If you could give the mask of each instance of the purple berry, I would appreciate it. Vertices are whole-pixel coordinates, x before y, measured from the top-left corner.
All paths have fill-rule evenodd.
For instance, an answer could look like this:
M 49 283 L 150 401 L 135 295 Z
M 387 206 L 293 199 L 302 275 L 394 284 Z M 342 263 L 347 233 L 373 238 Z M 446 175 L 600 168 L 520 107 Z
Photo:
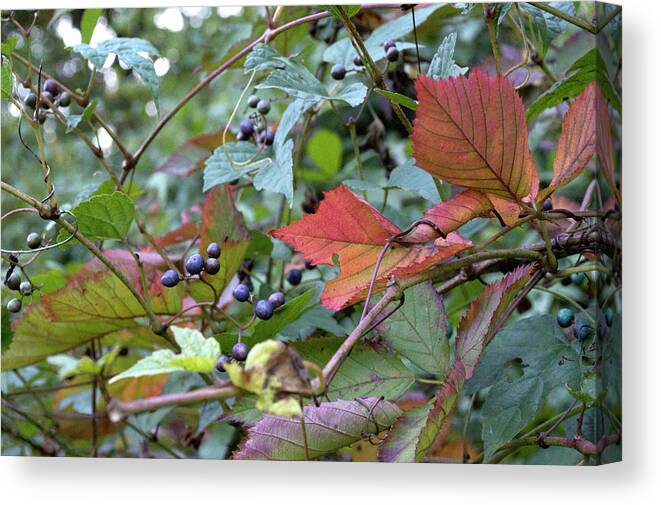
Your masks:
M 396 47 L 396 45 L 395 41 L 391 40 L 386 40 L 383 45 L 385 53 L 386 52 L 387 52 L 389 48 L 394 47 Z
M 20 272 L 14 271 L 7 279 L 5 283 L 8 288 L 15 291 L 18 291 L 20 287 L 22 280 Z
M 240 284 L 233 290 L 233 296 L 237 301 L 242 302 L 246 302 L 250 297 L 250 291 L 249 287 L 245 284 Z
M 299 285 L 302 279 L 302 273 L 300 269 L 294 268 L 288 272 L 287 277 L 287 281 L 293 286 Z
M 270 130 L 265 130 L 260 133 L 259 138 L 260 143 L 264 144 L 269 146 L 273 144 L 274 140 L 274 133 Z
M 161 284 L 164 286 L 169 288 L 174 287 L 179 283 L 179 275 L 176 270 L 170 269 L 163 273 L 161 277 Z
M 225 370 L 225 365 L 229 363 L 231 361 L 229 357 L 225 355 L 221 355 L 218 359 L 215 366 L 216 370 L 220 372 L 224 372 Z
M 237 361 L 245 361 L 248 355 L 249 349 L 245 343 L 239 342 L 233 346 L 232 351 L 232 358 Z
M 204 258 L 199 254 L 194 254 L 187 259 L 185 263 L 185 268 L 188 273 L 192 275 L 196 275 L 201 273 L 204 268 Z
M 353 62 L 356 67 L 360 67 L 364 66 L 362 60 L 359 55 L 355 55 L 353 59 Z
M 208 245 L 207 250 L 207 254 L 209 258 L 219 258 L 221 254 L 221 249 L 218 243 L 214 242 L 213 242 Z
M 386 55 L 386 59 L 391 62 L 394 62 L 398 60 L 399 56 L 399 52 L 397 48 L 393 46 L 387 50 Z
M 217 258 L 209 258 L 208 259 L 204 261 L 204 270 L 207 274 L 212 275 L 213 275 L 217 274 L 220 270 L 221 266 Z
M 283 293 L 279 291 L 271 294 L 268 298 L 268 303 L 269 301 L 274 309 L 275 309 L 285 304 L 285 297 Z
M 331 77 L 336 80 L 343 80 L 346 75 L 346 68 L 341 64 L 337 64 L 332 67 L 331 72 Z
M 545 212 L 552 210 L 553 206 L 552 200 L 549 198 L 547 198 L 543 203 L 542 210 Z
M 43 89 L 44 91 L 50 93 L 53 97 L 58 95 L 60 92 L 60 88 L 56 81 L 52 79 L 48 79 L 44 82 Z
M 240 122 L 240 129 L 241 135 L 242 133 L 245 138 L 251 138 L 254 133 L 254 127 L 253 123 L 249 120 L 245 119 Z
M 262 299 L 257 302 L 255 306 L 254 312 L 256 317 L 263 320 L 267 320 L 271 318 L 273 314 L 273 306 L 268 300 Z

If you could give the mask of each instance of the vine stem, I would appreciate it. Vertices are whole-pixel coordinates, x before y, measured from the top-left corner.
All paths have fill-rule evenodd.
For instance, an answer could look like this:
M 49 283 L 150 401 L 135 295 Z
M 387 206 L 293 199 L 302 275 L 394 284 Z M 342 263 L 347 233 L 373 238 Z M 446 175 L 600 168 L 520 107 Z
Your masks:
M 612 434 L 601 437 L 597 442 L 592 442 L 581 437 L 546 437 L 543 442 L 548 446 L 556 446 L 570 448 L 575 450 L 584 455 L 596 455 L 602 453 L 605 448 L 610 445 L 620 443 L 621 439 L 621 434 Z M 512 441 L 501 448 L 505 449 L 502 454 L 496 455 L 487 462 L 491 464 L 498 463 L 515 450 L 527 446 L 538 445 L 538 440 L 536 436 L 521 438 Z
M 18 198 L 31 205 L 38 210 L 41 216 L 46 216 L 54 221 L 69 232 L 72 235 L 107 267 L 127 288 L 142 307 L 149 320 L 152 331 L 158 334 L 162 334 L 162 327 L 153 310 L 148 302 L 135 288 L 123 272 L 118 269 L 103 253 L 97 246 L 80 232 L 75 226 L 71 224 L 59 214 L 53 214 L 54 209 L 49 206 L 42 203 L 33 197 L 23 192 L 3 181 L 0 181 L 0 188 Z
M 196 403 L 203 401 L 216 400 L 240 396 L 242 391 L 228 382 L 220 386 L 211 386 L 205 387 L 192 391 L 156 396 L 125 402 L 115 398 L 108 404 L 108 412 L 110 420 L 116 423 L 131 415 L 146 411 L 156 410 L 163 407 Z
M 356 343 L 362 336 L 372 325 L 380 314 L 392 301 L 401 300 L 403 296 L 403 293 L 397 282 L 390 282 L 383 296 L 379 301 L 362 319 L 323 368 L 323 376 L 328 386 L 337 372 L 337 371 L 349 354 Z

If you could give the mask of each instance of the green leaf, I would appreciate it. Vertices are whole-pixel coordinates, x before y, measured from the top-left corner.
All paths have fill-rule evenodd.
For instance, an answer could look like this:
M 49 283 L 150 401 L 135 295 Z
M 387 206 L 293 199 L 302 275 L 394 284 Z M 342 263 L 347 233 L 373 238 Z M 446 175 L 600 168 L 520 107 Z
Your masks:
M 413 100 L 413 99 L 402 94 L 386 90 L 375 88 L 375 91 L 385 97 L 393 103 L 398 104 L 407 108 L 414 111 L 417 109 L 418 105 L 417 101 Z
M 105 62 L 109 54 L 116 54 L 117 58 L 139 75 L 149 87 L 155 102 L 158 110 L 159 81 L 155 71 L 153 63 L 149 58 L 142 55 L 139 53 L 145 53 L 151 56 L 159 56 L 158 52 L 151 43 L 139 38 L 127 38 L 122 37 L 100 41 L 94 49 L 87 44 L 79 44 L 73 47 L 74 51 L 80 54 L 94 64 L 98 70 L 102 69 Z
M 567 22 L 556 16 L 534 6 L 524 3 L 519 6 L 529 15 L 528 32 L 532 36 L 535 48 L 541 58 L 545 57 L 551 44 L 555 38 L 563 32 L 567 25 Z M 563 5 L 570 7 L 566 2 L 550 2 L 549 5 L 562 9 Z
M 445 79 L 465 74 L 469 68 L 458 66 L 454 60 L 454 53 L 457 35 L 456 32 L 452 32 L 443 39 L 436 52 L 431 62 L 427 72 L 427 76 L 437 79 Z
M 329 387 L 327 392 L 331 400 L 340 399 L 351 400 L 357 398 L 369 396 L 382 396 L 388 400 L 395 400 L 402 396 L 415 382 L 415 376 L 412 371 L 407 368 L 397 356 L 380 346 L 372 346 L 364 344 L 358 344 L 342 364 Z M 333 337 L 309 339 L 292 344 L 300 354 L 302 358 L 323 367 L 340 346 L 344 339 Z
M 262 418 L 263 412 L 256 408 L 256 403 L 257 399 L 255 395 L 247 395 L 236 398 L 230 410 L 223 415 L 222 421 L 228 421 L 237 422 L 247 426 L 251 426 L 257 423 Z
M 556 82 L 544 93 L 537 98 L 527 109 L 526 116 L 528 121 L 547 109 L 579 95 L 590 82 L 596 80 L 607 99 L 616 110 L 621 113 L 621 101 L 608 75 L 606 66 L 597 48 L 593 48 L 575 62 L 566 73 L 564 77 Z
M 126 378 L 177 372 L 182 371 L 201 373 L 211 373 L 221 352 L 219 344 L 214 338 L 205 338 L 198 330 L 171 326 L 175 339 L 181 349 L 181 353 L 177 354 L 168 349 L 161 349 L 142 359 L 127 370 L 113 377 L 109 382 L 110 384 Z
M 508 325 L 495 336 L 476 369 L 474 377 L 466 384 L 465 393 L 470 394 L 492 385 L 484 404 L 483 438 L 485 442 L 485 462 L 489 459 L 498 447 L 512 438 L 536 415 L 544 399 L 554 388 L 567 386 L 575 390 L 579 387 L 581 374 L 579 366 L 580 359 L 577 352 L 566 340 L 564 334 L 551 315 L 541 315 L 521 320 Z
M 133 201 L 125 194 L 118 191 L 108 194 L 96 195 L 74 207 L 71 211 L 76 218 L 76 225 L 81 233 L 91 240 L 121 240 L 126 238 L 135 216 L 135 209 Z M 58 242 L 70 236 L 69 232 L 63 229 L 58 234 Z
M 340 9 L 343 8 L 348 18 L 350 18 L 357 14 L 360 10 L 360 5 L 344 5 L 340 6 L 332 5 L 324 5 L 319 6 L 326 10 L 335 17 L 342 22 L 343 18 L 340 13 Z
M 10 100 L 12 96 L 13 84 L 13 79 L 11 66 L 8 58 L 4 57 L 2 59 L 1 82 L 1 91 L 2 99 L 6 100 Z
M 338 134 L 328 129 L 318 129 L 309 140 L 306 145 L 306 154 L 317 166 L 320 170 L 314 172 L 319 174 L 321 180 L 331 180 L 337 173 L 342 165 L 342 140 Z
M 275 156 L 271 164 L 258 172 L 253 179 L 253 184 L 256 190 L 266 190 L 283 194 L 287 199 L 290 209 L 293 205 L 294 190 L 293 185 L 293 151 L 294 143 L 292 139 L 288 139 L 283 145 L 278 144 L 274 144 Z
M 12 341 L 13 337 L 13 333 L 11 325 L 11 322 L 8 311 L 5 304 L 3 302 L 1 309 L 1 324 L 0 328 L 1 338 L 1 344 L 0 349 L 3 354 L 9 347 Z
M 2 353 L 2 369 L 8 370 L 25 366 L 39 361 L 48 356 L 65 352 L 97 338 L 117 336 L 127 331 L 138 332 L 159 338 L 144 326 L 145 311 L 125 285 L 98 260 L 89 261 L 79 272 L 70 277 L 66 286 L 41 296 L 40 302 L 29 306 L 13 324 L 14 337 L 8 350 Z M 166 290 L 159 283 L 160 272 L 157 267 L 161 265 L 162 259 L 156 253 L 140 253 L 148 285 L 147 300 L 156 314 L 169 315 L 180 311 L 184 288 L 183 284 Z M 131 253 L 123 250 L 106 249 L 105 253 L 117 269 L 123 273 L 134 286 L 140 286 L 140 274 Z
M 383 323 L 377 327 L 377 332 L 386 343 L 421 369 L 431 374 L 442 377 L 447 371 L 449 367 L 450 350 L 449 341 L 446 336 L 447 318 L 441 296 L 437 294 L 431 282 L 419 284 L 410 288 L 405 291 L 405 301 L 403 306 Z
M 214 186 L 227 183 L 267 166 L 271 163 L 269 158 L 265 156 L 268 152 L 260 151 L 256 145 L 250 142 L 241 141 L 228 143 L 215 149 L 213 153 L 205 162 L 203 191 L 207 191 Z
M 335 94 L 331 96 L 326 88 L 304 65 L 289 58 L 284 57 L 272 49 L 267 49 L 257 45 L 248 57 L 244 67 L 245 71 L 273 69 L 264 81 L 255 87 L 259 89 L 276 89 L 281 90 L 303 101 L 313 103 L 324 99 L 329 100 L 342 101 L 354 107 L 362 103 L 367 94 L 367 87 L 359 81 L 347 84 Z
M 97 104 L 96 100 L 92 100 L 85 108 L 81 114 L 73 114 L 68 116 L 66 120 L 66 129 L 65 133 L 71 132 L 79 126 L 81 122 L 89 122 L 96 108 Z
M 387 186 L 414 192 L 423 198 L 433 203 L 440 203 L 440 198 L 431 174 L 421 169 L 415 165 L 415 160 L 410 158 L 405 162 L 398 166 L 391 172 Z
M 1 52 L 3 56 L 9 57 L 15 48 L 18 42 L 18 36 L 14 35 L 7 38 L 6 41 L 1 44 Z
M 98 20 L 102 13 L 104 9 L 100 9 L 86 9 L 83 14 L 80 24 L 82 43 L 89 44 Z

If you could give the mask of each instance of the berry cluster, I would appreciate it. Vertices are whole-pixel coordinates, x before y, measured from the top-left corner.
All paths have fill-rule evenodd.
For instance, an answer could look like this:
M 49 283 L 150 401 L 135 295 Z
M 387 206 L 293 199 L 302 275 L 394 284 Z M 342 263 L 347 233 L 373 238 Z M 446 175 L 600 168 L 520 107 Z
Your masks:
M 260 145 L 265 146 L 269 146 L 273 144 L 275 135 L 272 129 L 266 127 L 265 116 L 271 111 L 271 102 L 267 99 L 261 99 L 254 94 L 249 97 L 247 102 L 249 107 L 257 110 L 257 114 L 253 114 L 250 118 L 244 119 L 240 121 L 237 137 L 237 141 L 247 141 L 254 140 Z
M 33 291 L 33 285 L 27 280 L 23 280 L 21 275 L 18 271 L 14 271 L 5 278 L 5 285 L 11 290 L 19 292 L 21 297 L 18 297 L 10 299 L 7 304 L 7 310 L 11 313 L 17 313 L 21 311 L 23 303 L 22 298 L 32 295 Z
M 71 100 L 70 95 L 66 92 L 62 91 L 56 81 L 52 79 L 48 79 L 43 83 L 43 88 L 40 94 L 40 107 L 36 118 L 40 123 L 44 123 L 47 117 L 47 111 L 51 104 L 58 107 L 69 107 Z M 24 104 L 31 109 L 36 109 L 37 105 L 37 95 L 34 93 L 29 93 L 24 100 Z
M 207 260 L 199 253 L 194 254 L 187 258 L 184 265 L 186 272 L 191 276 L 200 275 L 204 272 L 209 275 L 216 275 L 220 270 L 220 264 L 219 259 L 221 252 L 220 245 L 212 241 L 207 248 Z M 182 280 L 178 272 L 173 269 L 169 269 L 162 274 L 161 279 L 161 284 L 166 287 L 170 288 L 174 287 Z

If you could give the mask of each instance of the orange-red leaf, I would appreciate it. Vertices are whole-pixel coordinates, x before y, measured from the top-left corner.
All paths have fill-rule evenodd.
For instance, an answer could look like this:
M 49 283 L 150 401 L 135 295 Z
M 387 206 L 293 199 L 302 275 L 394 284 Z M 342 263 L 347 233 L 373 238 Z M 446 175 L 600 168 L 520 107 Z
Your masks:
M 565 115 L 554 163 L 554 175 L 550 184 L 550 188 L 557 188 L 566 185 L 580 173 L 594 155 L 596 140 L 596 115 L 595 104 L 596 96 L 599 91 L 596 81 L 592 81 L 574 101 Z
M 483 192 L 492 197 L 518 202 L 535 190 L 536 170 L 528 145 L 528 136 L 523 103 L 510 81 L 502 76 L 491 76 L 480 70 L 474 70 L 467 76 L 452 77 L 445 80 L 434 80 L 423 75 L 418 78 L 416 86 L 419 103 L 414 123 L 413 142 L 413 154 L 417 165 L 434 175 L 454 184 Z
M 596 144 L 598 170 L 601 171 L 608 184 L 613 189 L 619 201 L 619 195 L 615 175 L 615 157 L 611 126 L 611 120 L 608 108 L 608 104 L 605 98 L 599 89 L 597 89 L 593 107 L 596 109 Z
M 187 176 L 202 169 L 205 161 L 212 153 L 214 149 L 222 144 L 223 140 L 223 132 L 222 129 L 216 132 L 208 133 L 199 135 L 190 139 L 176 149 L 177 150 L 156 170 L 182 176 Z M 233 136 L 229 131 L 228 133 L 232 138 L 226 140 L 232 140 Z
M 446 234 L 456 230 L 475 217 L 484 217 L 488 216 L 493 208 L 490 200 L 482 192 L 471 190 L 467 190 L 457 194 L 445 201 L 438 203 L 426 211 L 423 216 L 426 219 L 433 222 Z M 410 236 L 412 241 L 430 240 L 437 235 L 429 226 L 421 226 Z
M 324 306 L 336 310 L 362 300 L 366 295 L 377 259 L 388 238 L 401 231 L 371 206 L 342 185 L 326 194 L 316 214 L 305 216 L 296 223 L 270 232 L 271 236 L 287 242 L 315 264 L 333 264 L 333 255 L 338 255 L 341 275 L 327 284 L 321 299 Z M 456 234 L 450 234 L 446 240 L 438 239 L 431 245 L 416 244 L 412 245 L 394 244 L 383 259 L 375 286 L 377 290 L 383 289 L 390 275 L 394 275 L 402 279 L 420 272 L 468 247 L 470 243 Z

